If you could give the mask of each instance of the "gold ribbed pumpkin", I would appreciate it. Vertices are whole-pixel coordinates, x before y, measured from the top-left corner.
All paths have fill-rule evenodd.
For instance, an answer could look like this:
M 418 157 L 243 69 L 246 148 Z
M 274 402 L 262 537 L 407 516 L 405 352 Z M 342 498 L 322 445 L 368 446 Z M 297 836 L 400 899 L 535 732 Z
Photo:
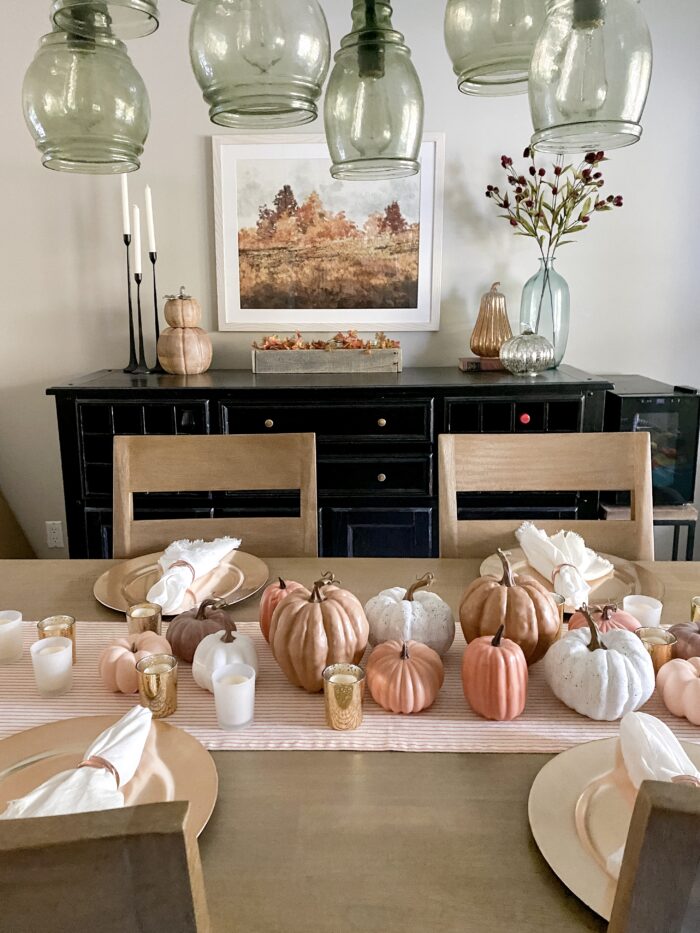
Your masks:
M 501 283 L 495 282 L 489 292 L 482 296 L 478 317 L 471 336 L 470 349 L 476 356 L 488 358 L 497 358 L 502 345 L 513 336 L 507 314 L 505 296 L 497 290 Z

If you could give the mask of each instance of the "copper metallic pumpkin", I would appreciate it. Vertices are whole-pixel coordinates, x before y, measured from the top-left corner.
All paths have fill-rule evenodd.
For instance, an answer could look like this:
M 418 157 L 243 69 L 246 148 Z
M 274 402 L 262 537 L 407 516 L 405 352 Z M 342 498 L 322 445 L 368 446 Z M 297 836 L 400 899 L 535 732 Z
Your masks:
M 527 696 L 528 670 L 524 654 L 519 645 L 503 636 L 505 626 L 501 625 L 494 637 L 488 636 L 479 637 L 469 643 L 463 655 L 461 672 L 464 695 L 474 712 L 490 720 L 507 721 L 517 718 L 524 710 Z
M 431 706 L 435 700 L 444 681 L 444 669 L 440 656 L 431 648 L 424 644 L 413 641 L 403 642 L 387 640 L 373 649 L 366 666 L 367 686 L 374 700 L 383 708 L 391 712 L 407 714 L 416 713 Z
M 277 582 L 271 583 L 264 590 L 260 601 L 259 618 L 260 627 L 265 640 L 269 642 L 269 633 L 273 613 L 278 604 L 287 596 L 296 591 L 302 591 L 306 596 L 310 595 L 309 590 L 300 583 L 279 577 Z

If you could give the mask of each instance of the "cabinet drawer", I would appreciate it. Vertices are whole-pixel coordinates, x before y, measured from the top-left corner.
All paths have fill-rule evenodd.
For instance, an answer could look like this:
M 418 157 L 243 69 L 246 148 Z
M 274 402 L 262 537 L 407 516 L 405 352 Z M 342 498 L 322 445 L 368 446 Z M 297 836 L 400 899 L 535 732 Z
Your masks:
M 366 442 L 428 442 L 432 432 L 432 399 L 371 401 L 345 399 L 337 404 L 329 403 L 287 404 L 275 401 L 248 405 L 222 404 L 222 431 L 227 434 L 248 433 L 315 433 L 319 443 L 334 443 L 346 438 Z
M 415 508 L 410 507 L 390 508 L 348 508 L 331 506 L 322 508 L 320 513 L 321 543 L 321 556 L 348 557 L 426 557 L 435 556 L 433 542 L 434 511 L 431 507 Z
M 432 455 L 388 455 L 386 456 L 371 456 L 341 457 L 327 456 L 319 457 L 317 467 L 317 479 L 319 495 L 372 496 L 430 495 L 432 490 Z
M 570 398 L 551 399 L 537 398 L 500 398 L 491 400 L 481 399 L 446 399 L 446 430 L 450 433 L 531 433 L 554 432 L 577 432 L 582 429 L 583 397 L 577 396 Z

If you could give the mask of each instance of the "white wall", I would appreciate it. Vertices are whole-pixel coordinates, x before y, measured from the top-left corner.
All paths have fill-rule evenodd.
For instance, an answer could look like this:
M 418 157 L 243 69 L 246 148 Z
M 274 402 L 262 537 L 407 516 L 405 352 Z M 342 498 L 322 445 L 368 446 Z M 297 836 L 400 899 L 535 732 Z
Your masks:
M 4 0 L 0 38 L 1 190 L 0 246 L 2 326 L 0 344 L 0 484 L 40 556 L 61 556 L 44 545 L 44 520 L 64 517 L 54 401 L 44 396 L 44 387 L 99 368 L 124 366 L 127 354 L 117 178 L 62 175 L 43 169 L 23 120 L 20 102 L 22 77 L 48 24 L 49 0 Z M 700 384 L 697 265 L 700 260 L 700 227 L 695 193 L 700 169 L 700 5 L 694 0 L 643 0 L 654 42 L 655 66 L 641 144 L 613 154 L 606 168 L 610 190 L 625 194 L 625 208 L 596 218 L 580 242 L 563 250 L 558 266 L 572 288 L 572 330 L 566 362 L 594 372 L 640 372 L 669 382 Z M 526 97 L 476 100 L 459 95 L 442 40 L 442 4 L 423 0 L 395 0 L 395 24 L 405 32 L 425 89 L 426 130 L 447 132 L 442 322 L 439 334 L 401 334 L 407 365 L 451 365 L 466 347 L 481 293 L 497 278 L 504 284 L 512 316 L 517 315 L 520 287 L 537 266 L 531 242 L 513 236 L 482 193 L 486 184 L 500 178 L 499 154 L 519 156 L 531 132 Z M 205 307 L 205 327 L 216 327 L 210 135 L 221 130 L 212 126 L 189 65 L 186 42 L 191 6 L 178 0 L 161 0 L 162 24 L 156 35 L 131 43 L 131 54 L 149 89 L 154 117 L 141 172 L 131 180 L 134 192 L 150 182 L 158 204 L 160 293 L 186 285 Z M 248 367 L 251 335 L 214 334 L 215 367 Z M 323 0 L 335 46 L 349 23 L 350 0 Z M 319 122 L 306 130 L 323 131 Z

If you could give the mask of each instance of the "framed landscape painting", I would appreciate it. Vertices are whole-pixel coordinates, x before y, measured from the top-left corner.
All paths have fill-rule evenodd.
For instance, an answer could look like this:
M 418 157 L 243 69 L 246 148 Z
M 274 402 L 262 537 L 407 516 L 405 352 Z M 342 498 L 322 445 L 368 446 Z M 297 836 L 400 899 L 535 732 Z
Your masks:
M 331 178 L 329 153 L 323 135 L 277 135 L 271 136 L 214 136 L 213 141 L 219 329 L 233 331 L 336 330 L 393 331 L 438 330 L 439 320 L 444 142 L 443 134 L 426 134 L 420 150 L 421 172 L 413 177 L 375 181 L 342 181 Z

